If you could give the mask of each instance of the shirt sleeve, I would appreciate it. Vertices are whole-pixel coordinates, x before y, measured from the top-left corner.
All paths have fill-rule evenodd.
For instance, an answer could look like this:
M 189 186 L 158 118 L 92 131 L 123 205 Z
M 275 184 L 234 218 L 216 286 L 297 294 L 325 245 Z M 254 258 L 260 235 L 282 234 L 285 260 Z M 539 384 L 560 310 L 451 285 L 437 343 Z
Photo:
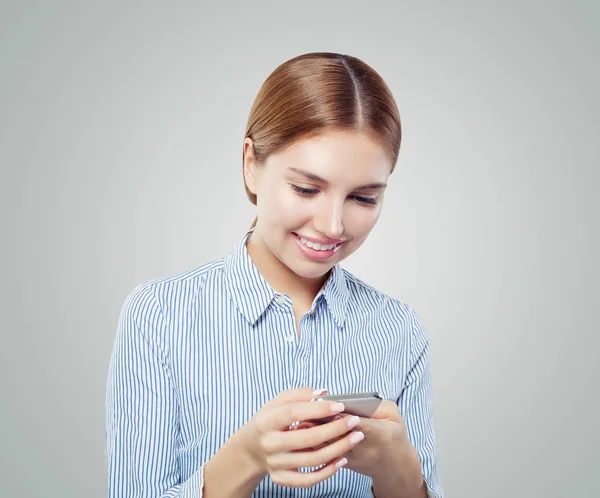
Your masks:
M 427 486 L 427 497 L 430 498 L 440 498 L 439 495 L 437 495 L 430 489 L 428 485 Z M 375 495 L 374 490 L 372 485 L 371 488 L 371 494 L 373 498 L 377 498 Z
M 406 423 L 409 439 L 416 449 L 420 459 L 424 479 L 427 485 L 429 497 L 443 498 L 442 484 L 437 474 L 437 465 L 436 442 L 434 427 L 433 404 L 431 389 L 432 384 L 429 363 L 429 344 L 426 331 L 423 326 L 417 313 L 411 309 L 408 316 L 409 334 L 411 334 L 408 375 L 398 403 L 402 415 Z
M 177 457 L 178 423 L 178 406 L 170 370 L 164 353 L 155 339 L 165 326 L 164 316 L 149 284 L 141 284 L 128 296 L 121 310 L 108 374 L 106 398 L 106 457 L 108 468 L 108 498 L 198 498 L 202 496 L 203 480 L 203 464 L 186 482 L 181 482 Z

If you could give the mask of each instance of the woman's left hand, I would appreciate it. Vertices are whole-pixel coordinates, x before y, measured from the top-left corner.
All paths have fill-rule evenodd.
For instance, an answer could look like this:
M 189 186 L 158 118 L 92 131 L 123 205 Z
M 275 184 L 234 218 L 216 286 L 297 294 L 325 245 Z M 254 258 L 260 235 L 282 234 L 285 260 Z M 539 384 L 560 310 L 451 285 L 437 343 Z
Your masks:
M 347 468 L 373 478 L 374 482 L 379 479 L 385 481 L 394 478 L 400 487 L 404 482 L 408 486 L 413 486 L 415 482 L 422 482 L 421 466 L 417 451 L 409 440 L 405 423 L 396 404 L 388 400 L 383 400 L 371 418 L 360 418 L 360 423 L 352 430 L 364 433 L 364 441 L 345 455 L 348 460 Z M 344 418 L 352 415 L 344 414 Z

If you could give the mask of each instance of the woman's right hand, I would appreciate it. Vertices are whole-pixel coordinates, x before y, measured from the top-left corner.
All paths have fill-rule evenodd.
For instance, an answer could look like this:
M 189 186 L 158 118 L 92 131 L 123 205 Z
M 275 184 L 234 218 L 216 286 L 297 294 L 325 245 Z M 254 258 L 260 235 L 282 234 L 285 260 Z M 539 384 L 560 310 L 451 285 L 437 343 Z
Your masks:
M 295 487 L 310 487 L 332 476 L 348 462 L 343 456 L 364 439 L 363 433 L 350 431 L 359 421 L 358 417 L 346 417 L 319 425 L 311 421 L 333 416 L 343 411 L 343 405 L 327 401 L 311 402 L 316 393 L 311 388 L 301 388 L 295 390 L 285 391 L 264 405 L 240 430 L 245 450 L 262 470 L 270 475 L 272 481 L 277 485 Z M 311 472 L 299 472 L 300 468 L 322 466 Z M 295 422 L 300 422 L 295 430 L 289 430 Z

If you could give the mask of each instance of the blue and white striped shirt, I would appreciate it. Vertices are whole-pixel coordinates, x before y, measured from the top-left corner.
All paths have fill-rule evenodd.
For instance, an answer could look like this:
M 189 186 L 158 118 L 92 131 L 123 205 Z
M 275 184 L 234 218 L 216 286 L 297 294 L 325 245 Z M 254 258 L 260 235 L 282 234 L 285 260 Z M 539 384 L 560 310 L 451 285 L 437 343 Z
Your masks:
M 108 377 L 106 399 L 106 430 L 109 498 L 202 497 L 203 466 L 227 440 L 267 402 L 284 390 L 307 386 L 328 388 L 330 394 L 376 391 L 397 402 L 407 427 L 409 438 L 417 449 L 431 496 L 442 497 L 443 491 L 437 472 L 427 335 L 414 309 L 375 290 L 337 265 L 307 314 L 300 321 L 300 338 L 295 332 L 295 320 L 289 296 L 275 292 L 258 271 L 246 249 L 247 233 L 226 257 L 172 277 L 148 281 L 134 288 L 122 307 Z M 290 488 L 274 485 L 267 474 L 252 497 L 371 497 L 371 478 L 344 468 L 333 476 L 311 488 Z

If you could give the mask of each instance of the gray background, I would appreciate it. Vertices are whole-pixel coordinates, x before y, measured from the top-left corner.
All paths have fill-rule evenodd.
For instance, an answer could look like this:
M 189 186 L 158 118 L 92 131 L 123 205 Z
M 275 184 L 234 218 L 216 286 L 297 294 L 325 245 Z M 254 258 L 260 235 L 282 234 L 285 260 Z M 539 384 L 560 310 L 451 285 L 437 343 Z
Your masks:
M 0 9 L 0 145 L 2 221 L 2 378 L 0 496 L 105 497 L 104 402 L 106 376 L 119 310 L 127 294 L 140 282 L 186 270 L 224 255 L 249 227 L 254 213 L 244 194 L 241 172 L 242 139 L 250 106 L 262 82 L 277 65 L 300 53 L 322 50 L 358 55 L 382 74 L 396 96 L 404 126 L 403 144 L 379 223 L 365 244 L 345 266 L 378 288 L 411 304 L 420 314 L 430 334 L 440 472 L 448 497 L 559 497 L 596 496 L 600 493 L 598 307 L 598 187 L 600 3 L 594 2 L 314 2 L 262 2 L 231 4 L 108 5 L 103 2 L 15 2 Z

